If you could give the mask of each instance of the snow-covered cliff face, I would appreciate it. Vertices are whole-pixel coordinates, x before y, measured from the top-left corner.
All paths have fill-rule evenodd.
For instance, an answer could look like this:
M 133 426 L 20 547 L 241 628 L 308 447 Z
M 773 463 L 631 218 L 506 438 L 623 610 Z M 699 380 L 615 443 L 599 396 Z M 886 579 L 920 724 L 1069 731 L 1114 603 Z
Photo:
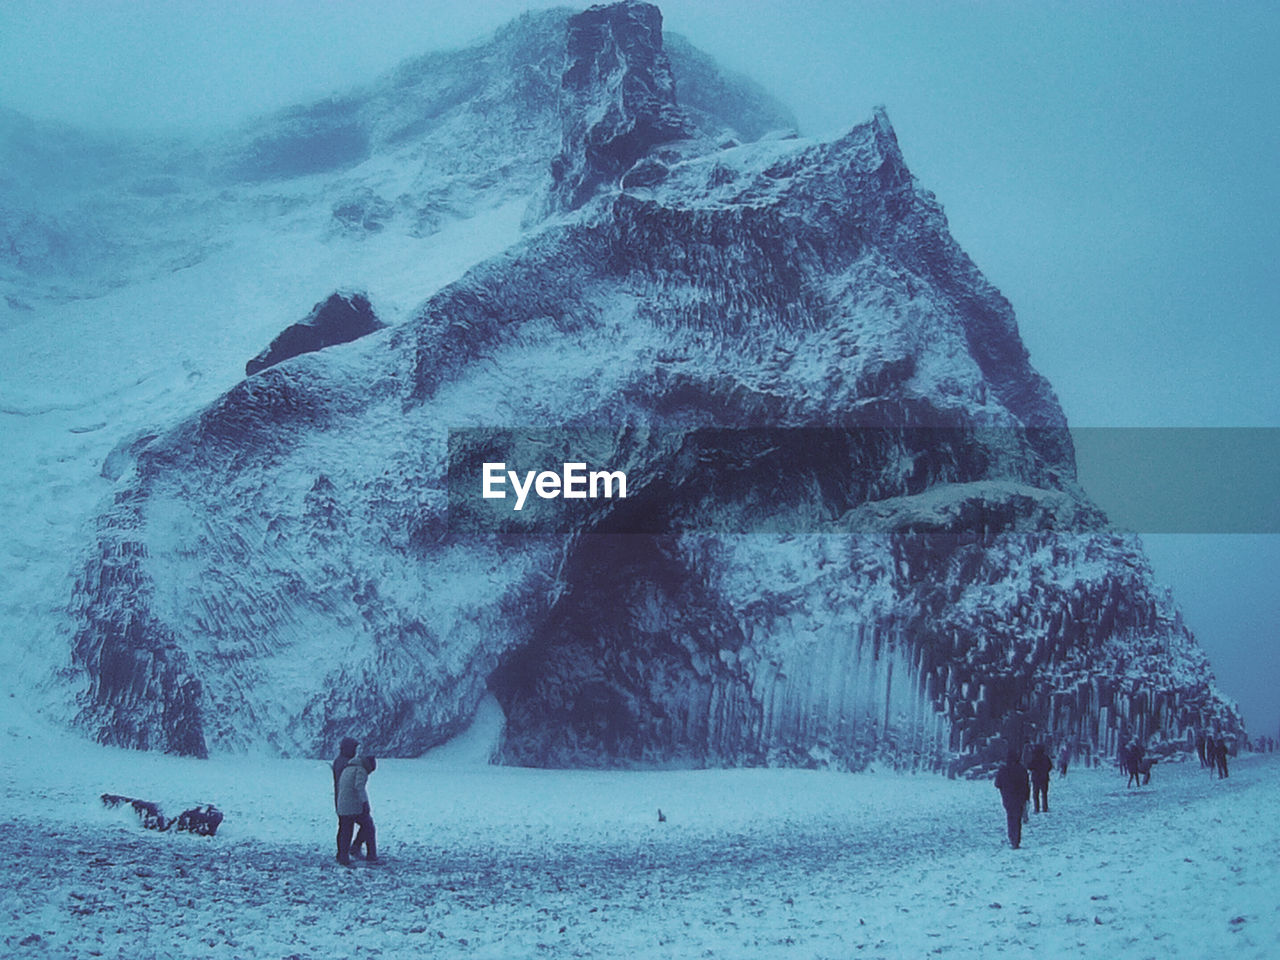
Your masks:
M 1043 735 L 1107 752 L 1129 736 L 1181 737 L 1195 724 L 1240 725 L 1168 598 L 1157 595 L 1137 541 L 1113 534 L 1077 484 L 1066 422 L 1049 386 L 1030 366 L 1010 307 L 950 238 L 939 204 L 913 180 L 883 112 L 831 143 L 779 138 L 744 145 L 678 108 L 679 60 L 668 66 L 655 8 L 630 2 L 572 17 L 556 125 L 564 134 L 551 169 L 549 215 L 516 244 L 430 297 L 409 321 L 353 342 L 276 363 L 141 447 L 97 520 L 95 542 L 74 590 L 73 675 L 82 679 L 79 722 L 102 741 L 190 753 L 265 746 L 286 754 L 320 753 L 349 732 L 380 753 L 419 753 L 460 729 L 488 688 L 506 711 L 505 760 L 546 765 L 648 761 L 865 765 L 874 760 L 936 769 L 985 762 L 1011 741 Z M 628 469 L 628 500 L 576 514 L 562 506 L 555 527 L 514 534 L 462 529 L 449 514 L 450 430 L 591 431 L 602 465 Z M 776 440 L 746 456 L 742 436 Z

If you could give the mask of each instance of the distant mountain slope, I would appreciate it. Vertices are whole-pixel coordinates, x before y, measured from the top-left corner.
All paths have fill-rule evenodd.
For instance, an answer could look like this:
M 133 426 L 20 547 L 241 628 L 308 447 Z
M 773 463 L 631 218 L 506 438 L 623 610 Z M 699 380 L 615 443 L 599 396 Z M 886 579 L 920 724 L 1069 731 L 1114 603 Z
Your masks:
M 196 262 L 251 222 L 276 233 L 357 238 L 382 231 L 418 238 L 430 235 L 446 224 L 515 197 L 527 197 L 544 177 L 559 143 L 558 95 L 564 50 L 567 9 L 527 14 L 467 49 L 430 53 L 406 62 L 372 84 L 285 109 L 218 135 L 190 140 L 106 136 L 0 111 L 0 292 L 17 303 L 32 306 L 45 297 L 93 296 L 154 272 Z M 746 78 L 724 74 L 697 48 L 680 40 L 671 56 L 687 68 L 683 91 L 707 130 L 748 139 L 796 123 L 790 113 Z

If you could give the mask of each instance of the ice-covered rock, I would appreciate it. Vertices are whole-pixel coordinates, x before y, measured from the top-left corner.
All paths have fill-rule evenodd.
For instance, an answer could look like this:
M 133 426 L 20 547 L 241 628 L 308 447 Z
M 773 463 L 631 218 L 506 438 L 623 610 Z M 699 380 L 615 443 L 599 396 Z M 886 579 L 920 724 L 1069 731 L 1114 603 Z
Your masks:
M 316 754 L 347 733 L 379 753 L 421 753 L 464 728 L 489 690 L 506 713 L 501 755 L 510 762 L 559 765 L 641 762 L 962 767 L 987 762 L 1009 743 L 1040 736 L 1105 753 L 1132 736 L 1182 738 L 1196 725 L 1240 726 L 1169 599 L 1157 594 L 1137 539 L 1115 535 L 1078 485 L 1066 421 L 1048 383 L 1031 368 L 1010 307 L 950 237 L 940 205 L 910 174 L 884 111 L 832 142 L 777 137 L 735 146 L 697 132 L 678 110 L 653 7 L 630 2 L 572 17 L 553 190 L 560 211 L 506 253 L 478 265 L 386 335 L 276 363 L 144 446 L 103 512 L 75 594 L 73 673 L 83 681 L 79 721 L 101 741 L 189 753 L 265 746 L 287 754 Z M 557 509 L 555 524 L 515 532 L 466 527 L 450 497 L 451 429 L 502 451 L 547 434 L 583 437 L 603 464 L 628 466 L 628 498 L 598 510 Z

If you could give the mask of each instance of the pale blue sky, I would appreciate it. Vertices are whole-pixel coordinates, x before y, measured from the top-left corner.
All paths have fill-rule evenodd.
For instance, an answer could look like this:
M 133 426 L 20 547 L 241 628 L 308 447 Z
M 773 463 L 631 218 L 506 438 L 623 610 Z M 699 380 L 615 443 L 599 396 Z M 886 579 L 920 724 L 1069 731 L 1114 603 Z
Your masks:
M 794 109 L 806 134 L 838 133 L 885 104 L 915 175 L 943 202 L 958 240 L 1013 303 L 1034 364 L 1051 379 L 1074 426 L 1280 426 L 1280 296 L 1275 285 L 1280 243 L 1280 4 L 1115 2 L 863 3 L 846 0 L 673 0 L 663 4 L 667 28 L 683 33 L 727 65 L 749 74 Z M 553 4 L 487 0 L 484 4 L 422 0 L 228 2 L 181 0 L 87 2 L 5 0 L 0 9 L 0 105 L 95 126 L 216 126 L 371 78 L 407 56 L 472 40 L 526 9 Z M 1211 653 L 1224 687 L 1239 695 L 1252 728 L 1276 734 L 1280 721 L 1279 590 L 1280 536 L 1149 539 L 1158 574 L 1173 585 L 1190 624 Z

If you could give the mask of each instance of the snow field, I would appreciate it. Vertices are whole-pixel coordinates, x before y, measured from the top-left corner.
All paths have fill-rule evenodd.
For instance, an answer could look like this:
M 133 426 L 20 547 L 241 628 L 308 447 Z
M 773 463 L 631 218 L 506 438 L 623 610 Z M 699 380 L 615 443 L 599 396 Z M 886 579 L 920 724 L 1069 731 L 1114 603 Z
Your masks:
M 1280 848 L 1280 762 L 1264 755 L 1241 758 L 1222 782 L 1190 763 L 1158 765 L 1151 786 L 1132 790 L 1114 769 L 1077 769 L 1051 784 L 1052 813 L 1032 816 L 1021 851 L 1008 849 L 999 799 L 990 782 L 882 772 L 861 775 L 793 770 L 559 771 L 491 767 L 478 762 L 484 737 L 418 760 L 382 760 L 369 786 L 384 864 L 343 868 L 334 863 L 331 779 L 326 761 L 223 758 L 202 761 L 103 748 L 12 721 L 5 738 L 0 829 L 4 954 L 16 957 L 532 957 L 1004 957 L 1042 956 L 1258 958 L 1280 956 L 1280 907 L 1271 882 Z M 158 801 L 170 815 L 198 802 L 215 802 L 228 816 L 216 839 L 147 832 L 129 811 L 107 811 L 96 800 L 105 790 Z

